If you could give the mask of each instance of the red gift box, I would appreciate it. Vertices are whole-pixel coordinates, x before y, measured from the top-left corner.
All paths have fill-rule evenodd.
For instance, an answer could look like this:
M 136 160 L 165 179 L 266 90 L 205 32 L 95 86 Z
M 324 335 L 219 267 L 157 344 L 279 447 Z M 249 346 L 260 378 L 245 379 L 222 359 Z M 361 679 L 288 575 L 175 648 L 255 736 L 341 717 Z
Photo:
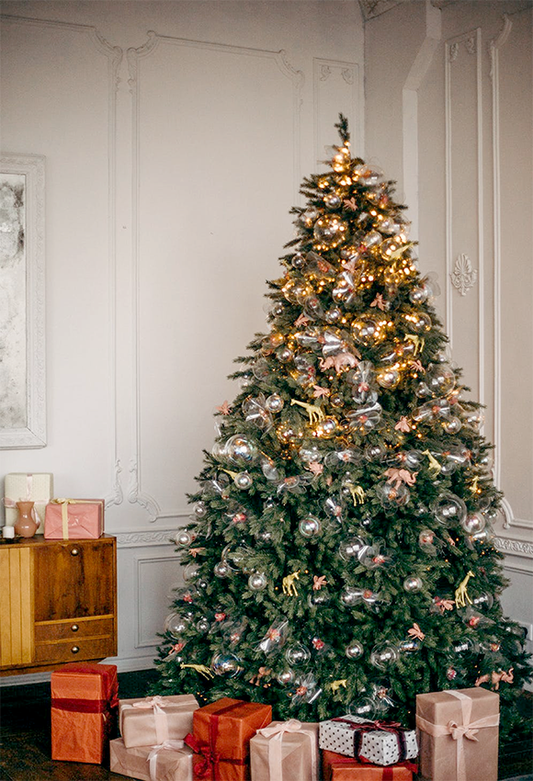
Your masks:
M 110 740 L 115 725 L 118 703 L 118 682 L 116 665 L 89 663 L 71 663 L 51 673 L 51 716 L 52 760 L 69 761 L 101 764 L 106 759 Z
M 55 499 L 46 506 L 45 514 L 44 533 L 45 539 L 97 539 L 102 536 L 104 529 L 104 510 L 105 502 L 101 499 Z
M 247 781 L 250 777 L 249 759 L 250 741 L 256 731 L 269 725 L 272 720 L 272 706 L 227 698 L 222 699 L 196 710 L 193 716 L 193 735 L 188 735 L 184 740 L 195 752 L 193 759 L 193 781 Z
M 413 773 L 417 773 L 417 766 L 407 761 L 391 766 L 385 767 L 367 763 L 363 763 L 353 758 L 326 750 L 322 750 L 322 775 L 323 781 L 412 781 Z

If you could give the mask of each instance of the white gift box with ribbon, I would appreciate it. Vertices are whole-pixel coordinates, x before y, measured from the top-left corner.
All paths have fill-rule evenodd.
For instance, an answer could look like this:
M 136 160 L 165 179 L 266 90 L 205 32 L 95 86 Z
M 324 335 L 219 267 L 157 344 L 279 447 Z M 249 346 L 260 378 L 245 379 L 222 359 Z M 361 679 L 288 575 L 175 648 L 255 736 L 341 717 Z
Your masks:
M 5 476 L 4 488 L 5 526 L 13 526 L 18 518 L 18 512 L 16 504 L 19 501 L 33 501 L 36 519 L 41 522 L 36 534 L 43 533 L 44 527 L 45 509 L 53 494 L 53 475 L 49 473 L 10 473 Z

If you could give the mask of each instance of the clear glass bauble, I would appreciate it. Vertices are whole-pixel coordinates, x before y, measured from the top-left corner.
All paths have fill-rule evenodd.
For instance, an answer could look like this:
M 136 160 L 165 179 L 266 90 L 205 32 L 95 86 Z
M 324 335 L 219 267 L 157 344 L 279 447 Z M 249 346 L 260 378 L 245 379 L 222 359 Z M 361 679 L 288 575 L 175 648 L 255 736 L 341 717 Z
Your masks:
M 370 663 L 377 668 L 381 670 L 385 670 L 389 668 L 394 664 L 395 664 L 398 658 L 398 652 L 396 647 L 389 643 L 383 643 L 375 646 L 370 653 Z
M 433 513 L 438 522 L 444 525 L 448 525 L 451 523 L 458 523 L 462 524 L 467 515 L 467 509 L 465 503 L 461 498 L 449 491 L 445 491 L 440 495 L 432 506 Z
M 256 460 L 259 452 L 256 444 L 248 437 L 241 435 L 234 435 L 227 440 L 225 447 L 226 456 L 235 464 L 240 465 L 252 465 Z
M 231 678 L 237 677 L 242 671 L 242 664 L 241 660 L 237 655 L 229 653 L 218 653 L 213 658 L 211 664 L 211 668 L 216 675 Z
M 320 521 L 316 518 L 312 516 L 308 516 L 300 520 L 298 527 L 299 533 L 305 538 L 309 539 L 315 537 L 319 535 L 321 531 L 321 526 Z
M 339 555 L 343 560 L 348 561 L 358 559 L 366 549 L 368 547 L 364 541 L 360 537 L 354 536 L 341 541 L 338 548 Z
M 164 629 L 176 639 L 180 639 L 182 634 L 187 630 L 189 623 L 182 616 L 174 612 L 169 614 L 165 620 Z
M 297 667 L 305 665 L 310 660 L 311 656 L 310 651 L 304 646 L 300 644 L 296 644 L 288 647 L 285 651 L 285 659 L 289 665 Z
M 324 215 L 317 220 L 314 226 L 313 232 L 315 240 L 322 246 L 328 249 L 334 248 L 344 241 L 346 237 L 348 229 L 346 223 L 341 220 L 337 215 Z

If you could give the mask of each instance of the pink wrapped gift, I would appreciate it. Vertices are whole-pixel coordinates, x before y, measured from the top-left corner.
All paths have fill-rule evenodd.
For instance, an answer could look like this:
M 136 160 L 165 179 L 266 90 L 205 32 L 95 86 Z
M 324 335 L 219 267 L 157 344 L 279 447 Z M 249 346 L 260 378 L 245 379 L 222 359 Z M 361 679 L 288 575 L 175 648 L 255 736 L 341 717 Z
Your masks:
M 319 767 L 318 736 L 319 725 L 314 723 L 303 723 L 295 719 L 291 719 L 286 722 L 272 722 L 268 727 L 260 729 L 250 741 L 251 771 L 252 781 L 318 781 Z
M 193 713 L 199 706 L 194 696 L 188 695 L 157 696 L 140 699 L 127 699 L 119 700 L 119 713 L 120 733 L 127 748 L 150 745 L 161 744 L 169 740 L 177 740 L 182 739 L 193 730 Z
M 46 506 L 44 530 L 45 539 L 96 539 L 102 536 L 104 529 L 104 499 L 54 499 Z
M 49 473 L 10 473 L 5 476 L 4 489 L 5 523 L 9 526 L 14 525 L 18 517 L 18 512 L 16 504 L 19 501 L 33 501 L 36 518 L 40 525 L 36 533 L 42 533 L 45 516 L 45 507 L 53 495 L 53 475 Z
M 183 741 L 169 741 L 161 745 L 126 748 L 122 739 L 110 740 L 110 771 L 119 774 L 142 781 L 192 781 L 192 751 L 188 748 L 183 746 Z

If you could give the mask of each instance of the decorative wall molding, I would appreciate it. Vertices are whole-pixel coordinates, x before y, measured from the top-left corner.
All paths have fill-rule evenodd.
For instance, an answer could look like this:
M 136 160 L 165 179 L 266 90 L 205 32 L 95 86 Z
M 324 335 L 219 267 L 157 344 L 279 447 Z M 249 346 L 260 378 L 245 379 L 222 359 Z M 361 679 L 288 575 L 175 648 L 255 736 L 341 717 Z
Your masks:
M 358 63 L 318 58 L 313 59 L 313 99 L 314 121 L 314 141 L 315 157 L 318 164 L 323 162 L 325 153 L 324 147 L 321 143 L 320 119 L 328 115 L 324 109 L 322 95 L 322 84 L 327 81 L 331 82 L 325 88 L 329 96 L 335 89 L 333 81 L 336 77 L 344 83 L 340 85 L 347 96 L 348 107 L 346 107 L 346 98 L 342 98 L 340 93 L 338 93 L 334 118 L 336 123 L 339 111 L 346 115 L 349 121 L 351 136 L 351 145 L 356 154 L 362 154 L 363 138 L 362 122 L 363 108 L 361 98 L 363 93 L 362 84 L 362 74 Z
M 451 279 L 453 286 L 457 289 L 461 296 L 465 296 L 470 289 L 475 285 L 478 273 L 476 269 L 474 269 L 468 255 L 464 254 L 459 254 L 456 259 L 453 270 L 451 273 Z
M 478 257 L 477 261 L 478 293 L 478 399 L 481 404 L 485 404 L 485 317 L 484 272 L 485 257 L 484 240 L 483 120 L 483 110 L 482 97 L 483 93 L 481 43 L 481 28 L 477 28 L 445 41 L 445 181 L 446 193 L 445 199 L 446 219 L 445 240 L 446 250 L 446 311 L 445 324 L 451 348 L 453 349 L 453 303 L 451 286 L 454 282 L 453 253 L 453 224 L 452 215 L 453 197 L 452 156 L 453 152 L 452 137 L 452 69 L 462 45 L 470 56 L 475 56 L 476 78 L 476 149 L 477 175 L 477 241 Z M 464 274 L 458 268 L 459 274 L 454 278 L 459 281 Z
M 127 496 L 129 503 L 140 505 L 147 513 L 149 522 L 153 523 L 162 518 L 177 518 L 185 514 L 180 510 L 163 513 L 155 497 L 146 492 L 142 485 L 141 455 L 142 451 L 140 409 L 140 328 L 139 315 L 140 299 L 139 276 L 140 248 L 139 218 L 140 124 L 141 81 L 140 62 L 154 53 L 162 45 L 215 51 L 238 56 L 268 59 L 274 63 L 283 75 L 292 81 L 293 113 L 293 180 L 295 197 L 299 191 L 300 177 L 300 112 L 302 100 L 301 94 L 304 81 L 304 73 L 292 67 L 285 50 L 274 51 L 207 42 L 161 35 L 151 29 L 147 34 L 147 41 L 139 47 L 128 49 L 126 55 L 128 66 L 128 83 L 132 98 L 132 299 L 133 366 L 132 370 L 133 430 L 134 451 L 129 464 L 129 482 Z
M 418 103 L 418 93 L 424 81 L 442 39 L 441 12 L 430 5 L 426 5 L 426 19 L 425 37 L 413 61 L 402 90 L 402 144 L 403 184 L 411 227 L 411 237 L 415 242 L 419 237 L 419 154 L 418 129 L 419 124 Z
M 154 565 L 160 567 L 163 562 L 171 562 L 173 566 L 176 566 L 176 556 L 161 556 L 155 557 L 136 556 L 135 585 L 136 597 L 135 601 L 137 609 L 134 649 L 155 648 L 162 640 L 156 636 L 149 636 L 146 631 L 145 626 L 145 619 L 146 613 L 143 609 L 146 603 L 145 594 L 146 593 L 143 589 L 143 579 L 142 574 L 143 568 L 147 568 Z M 163 631 L 163 625 L 159 629 Z
M 174 545 L 172 539 L 180 527 L 181 529 L 181 524 L 176 524 L 175 526 L 155 529 L 134 529 L 126 531 L 110 531 L 108 532 L 117 538 L 117 548 L 127 548 L 148 547 L 166 545 Z
M 533 543 L 521 540 L 513 539 L 505 537 L 494 537 L 494 546 L 501 552 L 512 555 L 526 557 L 533 560 Z M 531 573 L 531 565 L 527 570 Z
M 116 266 L 117 262 L 116 243 L 116 219 L 115 214 L 116 192 L 116 94 L 120 83 L 119 72 L 123 57 L 123 49 L 108 42 L 94 26 L 53 20 L 2 14 L 0 18 L 3 24 L 9 23 L 26 25 L 66 31 L 86 35 L 95 50 L 107 58 L 108 68 L 108 216 L 107 224 L 108 240 L 108 285 L 110 306 L 109 311 L 109 338 L 111 362 L 109 375 L 111 379 L 110 402 L 113 417 L 115 468 L 112 489 L 106 493 L 106 507 L 123 502 L 123 498 L 119 475 L 121 471 L 117 450 L 116 423 L 117 418 L 116 339 Z

